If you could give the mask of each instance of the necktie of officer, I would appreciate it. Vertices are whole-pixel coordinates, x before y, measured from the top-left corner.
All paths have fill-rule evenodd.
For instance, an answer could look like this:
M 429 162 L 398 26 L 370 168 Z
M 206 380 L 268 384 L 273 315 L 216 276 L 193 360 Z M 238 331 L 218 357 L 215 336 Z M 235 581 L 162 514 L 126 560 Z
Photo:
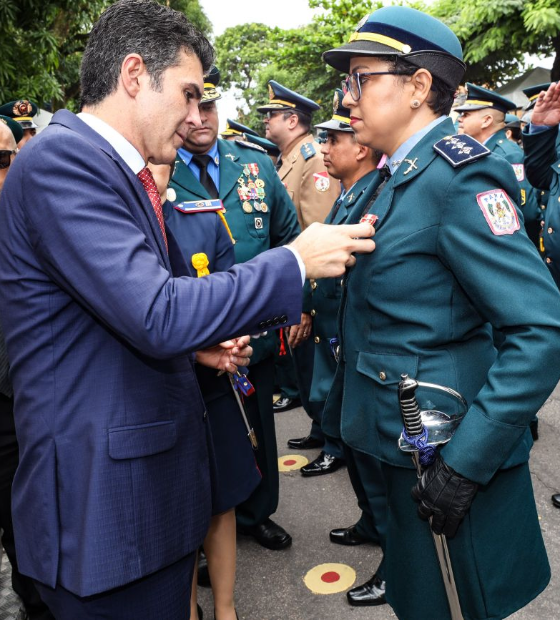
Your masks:
M 161 199 L 154 179 L 151 171 L 148 167 L 144 167 L 137 175 L 147 193 L 154 210 L 156 216 L 165 242 L 166 248 L 168 251 L 168 245 L 164 221 Z
M 362 217 L 367 213 L 375 202 L 385 186 L 391 177 L 391 171 L 389 166 L 386 163 L 379 171 L 382 180 L 381 182 L 375 191 L 372 197 L 368 202 L 365 207 L 362 213 Z
M 215 184 L 208 173 L 207 166 L 213 160 L 209 155 L 205 154 L 206 155 L 193 155 L 192 159 L 198 166 L 200 170 L 200 182 L 207 191 L 211 198 L 214 199 L 218 198 L 219 194 Z

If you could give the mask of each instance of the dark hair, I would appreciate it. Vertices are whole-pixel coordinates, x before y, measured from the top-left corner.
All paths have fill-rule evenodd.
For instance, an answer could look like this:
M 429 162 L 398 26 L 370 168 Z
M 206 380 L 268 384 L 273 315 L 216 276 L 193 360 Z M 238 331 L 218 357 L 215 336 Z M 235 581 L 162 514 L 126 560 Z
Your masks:
M 83 56 L 80 73 L 81 91 L 81 106 L 98 104 L 117 89 L 122 62 L 128 54 L 137 53 L 142 57 L 150 76 L 152 88 L 157 91 L 161 89 L 161 76 L 166 69 L 178 64 L 181 51 L 185 51 L 197 56 L 201 62 L 204 73 L 208 72 L 214 60 L 214 50 L 206 37 L 195 28 L 183 14 L 151 0 L 119 0 L 105 11 L 93 27 Z
M 298 118 L 298 122 L 301 127 L 307 132 L 309 132 L 311 128 L 311 116 L 305 112 L 295 109 L 289 110 L 283 112 L 283 118 L 286 119 L 292 115 L 296 115 Z
M 439 78 L 431 73 L 432 79 L 431 93 L 427 101 L 429 107 L 437 116 L 448 115 L 454 102 L 455 90 L 448 86 Z M 392 69 L 402 75 L 407 76 L 412 76 L 420 67 L 412 64 L 404 59 L 397 56 L 393 56 L 386 59 L 393 64 Z

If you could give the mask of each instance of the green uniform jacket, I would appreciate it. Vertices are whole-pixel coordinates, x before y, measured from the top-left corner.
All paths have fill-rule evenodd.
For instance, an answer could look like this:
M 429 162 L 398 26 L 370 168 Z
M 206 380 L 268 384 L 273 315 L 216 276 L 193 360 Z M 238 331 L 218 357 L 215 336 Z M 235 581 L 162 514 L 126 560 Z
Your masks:
M 492 152 L 505 158 L 512 166 L 519 184 L 521 198 L 518 205 L 523 213 L 525 226 L 528 234 L 532 241 L 538 246 L 541 227 L 542 212 L 539 203 L 537 190 L 531 185 L 526 175 L 524 163 L 525 156 L 523 150 L 520 146 L 508 139 L 504 129 L 502 129 L 489 138 L 484 145 Z
M 518 196 L 518 183 L 510 165 L 493 154 L 455 168 L 434 150 L 434 144 L 453 133 L 453 123 L 448 119 L 431 130 L 407 156 L 416 163 L 417 170 L 401 164 L 369 211 L 377 215 L 374 253 L 360 256 L 346 277 L 338 326 L 342 355 L 322 420 L 327 434 L 341 437 L 348 445 L 398 467 L 412 467 L 411 458 L 398 450 L 397 443 L 402 427 L 397 388 L 402 372 L 421 381 L 440 384 L 461 392 L 470 408 L 452 440 L 441 450 L 445 461 L 459 473 L 481 484 L 487 484 L 498 469 L 527 461 L 531 444 L 529 423 L 560 378 L 560 295 L 537 252 L 522 228 L 510 235 L 492 232 L 514 220 L 516 212 L 506 195 Z M 451 403 L 434 391 L 418 391 L 421 409 L 436 407 L 451 414 Z M 505 341 L 498 353 L 494 350 L 489 324 L 503 332 Z M 359 221 L 362 207 L 357 204 L 347 223 Z M 490 211 L 482 207 L 491 196 L 498 197 Z M 371 195 L 376 183 L 365 193 Z
M 227 141 L 218 139 L 218 148 L 220 159 L 219 196 L 226 210 L 225 217 L 233 237 L 236 262 L 244 262 L 271 248 L 282 246 L 294 239 L 300 232 L 295 209 L 269 157 L 260 147 L 241 141 Z M 176 203 L 197 200 L 208 200 L 210 196 L 181 158 L 177 156 L 174 173 L 169 186 L 176 191 Z M 276 337 L 270 332 L 267 336 L 252 340 L 251 344 L 254 350 L 251 360 L 252 365 L 275 353 Z M 262 191 L 259 200 L 242 200 L 238 188 L 247 186 L 258 181 Z M 256 203 L 266 205 L 266 209 L 257 210 L 252 206 Z M 185 225 L 188 225 L 189 214 L 185 214 Z M 248 206 L 242 207 L 247 203 L 251 203 L 251 212 Z
M 543 231 L 543 239 L 545 260 L 556 283 L 560 288 L 560 241 L 557 237 L 560 233 L 560 142 L 558 130 L 558 126 L 545 131 L 532 134 L 523 132 L 523 142 L 525 150 L 527 174 L 530 181 L 535 187 L 549 191 Z
M 310 400 L 320 402 L 325 401 L 331 387 L 336 368 L 336 364 L 330 345 L 330 339 L 337 337 L 337 319 L 340 303 L 343 279 L 339 278 L 328 278 L 313 282 L 311 286 L 311 314 L 313 318 L 313 333 L 315 344 L 315 355 Z M 360 201 L 370 184 L 378 178 L 379 174 L 377 170 L 373 170 L 358 180 L 344 198 L 340 205 L 336 202 L 324 223 L 333 224 L 344 224 L 353 207 Z

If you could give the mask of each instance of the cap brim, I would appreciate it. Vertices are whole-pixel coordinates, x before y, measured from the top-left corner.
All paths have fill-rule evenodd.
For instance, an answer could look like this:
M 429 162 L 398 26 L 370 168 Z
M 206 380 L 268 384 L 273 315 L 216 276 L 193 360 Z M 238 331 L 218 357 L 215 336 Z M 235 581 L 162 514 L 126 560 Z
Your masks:
M 489 108 L 492 109 L 497 109 L 492 106 L 476 104 L 463 104 L 463 105 L 456 107 L 452 108 L 454 112 L 472 111 Z
M 345 73 L 349 73 L 350 62 L 351 58 L 358 56 L 399 56 L 403 55 L 395 50 L 395 49 L 377 42 L 363 41 L 354 41 L 323 53 L 322 57 L 325 62 L 334 68 Z
M 296 108 L 288 106 L 283 106 L 280 104 L 268 104 L 257 107 L 257 111 L 261 113 L 265 113 L 269 111 L 292 111 L 296 109 Z
M 319 129 L 323 129 L 348 132 L 353 132 L 352 127 L 348 124 L 337 121 L 332 119 L 326 122 L 314 125 L 315 128 Z

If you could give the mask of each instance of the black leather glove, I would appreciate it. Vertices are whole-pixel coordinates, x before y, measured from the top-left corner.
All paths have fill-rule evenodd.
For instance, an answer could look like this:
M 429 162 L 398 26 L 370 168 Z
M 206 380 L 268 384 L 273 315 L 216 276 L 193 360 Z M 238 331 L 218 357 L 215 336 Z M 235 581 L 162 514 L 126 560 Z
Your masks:
M 418 513 L 421 519 L 427 520 L 432 517 L 431 528 L 437 534 L 443 534 L 448 537 L 453 537 L 456 533 L 460 524 L 468 511 L 478 489 L 478 484 L 463 477 L 446 464 L 438 453 L 433 464 L 426 469 L 416 485 L 412 490 L 412 497 L 419 502 Z

